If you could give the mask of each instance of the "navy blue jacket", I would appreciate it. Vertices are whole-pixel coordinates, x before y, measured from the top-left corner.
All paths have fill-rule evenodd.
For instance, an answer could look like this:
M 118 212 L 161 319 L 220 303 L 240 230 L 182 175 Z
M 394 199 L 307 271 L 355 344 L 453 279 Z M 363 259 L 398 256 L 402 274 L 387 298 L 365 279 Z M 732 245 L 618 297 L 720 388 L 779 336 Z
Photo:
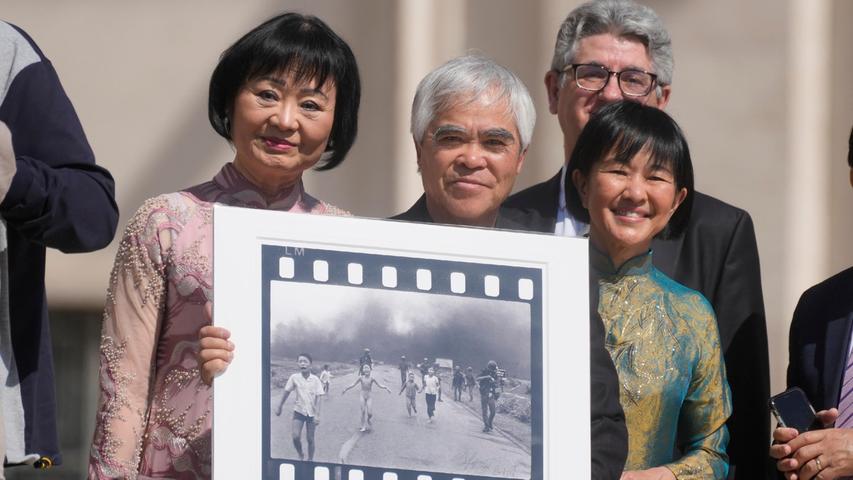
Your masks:
M 787 383 L 789 387 L 800 387 L 805 391 L 815 409 L 822 410 L 837 407 L 853 328 L 853 268 L 849 268 L 810 288 L 803 293 L 796 307 L 790 329 L 789 346 L 789 362 L 787 372 Z
M 26 451 L 51 458 L 54 463 L 60 463 L 56 426 L 56 412 L 51 345 L 44 282 L 46 246 L 68 253 L 93 251 L 108 245 L 113 238 L 118 218 L 113 179 L 105 169 L 98 167 L 77 116 L 50 62 L 27 34 L 17 27 L 0 22 L 0 39 L 4 51 L 11 45 L 11 55 L 0 57 L 0 87 L 9 86 L 5 93 L 0 89 L 0 120 L 6 123 L 11 133 L 17 168 L 8 193 L 0 206 L 0 214 L 6 220 L 8 232 L 11 337 L 24 410 Z

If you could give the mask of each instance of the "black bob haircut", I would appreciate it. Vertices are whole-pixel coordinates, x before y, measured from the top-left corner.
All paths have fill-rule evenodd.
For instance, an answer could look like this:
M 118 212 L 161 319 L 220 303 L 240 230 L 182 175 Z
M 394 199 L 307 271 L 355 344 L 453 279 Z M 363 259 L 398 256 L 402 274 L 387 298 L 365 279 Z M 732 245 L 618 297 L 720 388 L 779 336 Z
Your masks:
M 208 114 L 211 125 L 218 134 L 230 141 L 231 135 L 230 116 L 237 93 L 247 81 L 270 74 L 286 71 L 291 74 L 296 82 L 316 80 L 318 89 L 327 82 L 333 82 L 336 88 L 334 121 L 324 159 L 315 169 L 320 170 L 329 170 L 341 163 L 352 146 L 356 137 L 361 88 L 357 64 L 350 47 L 321 20 L 313 16 L 294 13 L 285 13 L 269 20 L 250 31 L 224 51 L 211 77 L 209 91 Z
M 694 182 L 692 162 L 686 140 L 679 126 L 670 116 L 661 110 L 630 101 L 621 101 L 606 106 L 595 113 L 582 131 L 571 155 L 567 170 L 565 189 L 568 210 L 575 218 L 590 223 L 589 213 L 583 206 L 579 193 L 572 180 L 573 171 L 578 170 L 584 177 L 588 177 L 594 164 L 605 159 L 611 154 L 615 155 L 614 160 L 621 164 L 629 164 L 633 157 L 647 148 L 654 166 L 665 166 L 672 172 L 677 193 L 682 188 L 687 188 L 687 196 L 671 218 L 667 226 L 658 236 L 665 239 L 679 235 L 686 227 L 690 216 L 694 195 Z

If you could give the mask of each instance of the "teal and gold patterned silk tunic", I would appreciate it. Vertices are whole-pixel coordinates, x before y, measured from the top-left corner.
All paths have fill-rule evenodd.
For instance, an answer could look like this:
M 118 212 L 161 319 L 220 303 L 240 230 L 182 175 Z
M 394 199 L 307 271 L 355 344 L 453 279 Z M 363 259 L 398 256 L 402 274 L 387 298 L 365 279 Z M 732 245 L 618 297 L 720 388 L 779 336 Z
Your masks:
M 590 247 L 592 281 L 597 283 L 599 296 L 598 311 L 605 326 L 607 346 L 619 375 L 621 403 L 624 409 L 629 436 L 629 450 L 625 470 L 639 470 L 660 466 L 668 467 L 678 479 L 724 479 L 728 470 L 727 444 L 728 432 L 725 423 L 731 413 L 731 400 L 722 357 L 718 331 L 712 307 L 702 295 L 670 279 L 653 266 L 651 252 L 632 258 L 617 269 L 606 254 Z

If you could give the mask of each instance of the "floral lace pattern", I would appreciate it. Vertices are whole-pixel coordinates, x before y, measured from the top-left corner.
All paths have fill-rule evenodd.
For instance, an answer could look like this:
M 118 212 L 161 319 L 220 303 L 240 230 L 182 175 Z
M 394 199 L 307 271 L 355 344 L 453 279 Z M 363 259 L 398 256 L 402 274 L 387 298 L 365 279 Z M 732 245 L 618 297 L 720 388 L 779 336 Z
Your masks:
M 317 214 L 348 215 L 343 211 L 304 194 L 301 182 L 271 198 L 264 196 L 230 164 L 226 164 L 213 180 L 180 192 L 163 195 L 146 201 L 129 222 L 119 247 L 110 280 L 102 332 L 99 406 L 89 465 L 89 477 L 98 479 L 164 477 L 178 479 L 205 479 L 211 477 L 212 390 L 201 381 L 197 366 L 197 332 L 207 321 L 205 306 L 213 297 L 212 250 L 212 203 Z

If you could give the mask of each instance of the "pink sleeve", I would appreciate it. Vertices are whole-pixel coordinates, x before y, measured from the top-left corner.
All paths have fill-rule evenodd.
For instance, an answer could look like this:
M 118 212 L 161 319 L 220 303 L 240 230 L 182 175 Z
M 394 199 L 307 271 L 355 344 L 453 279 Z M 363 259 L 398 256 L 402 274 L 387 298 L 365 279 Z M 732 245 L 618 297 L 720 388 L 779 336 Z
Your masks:
M 100 369 L 99 373 L 100 393 L 94 436 L 90 452 L 89 479 L 135 478 L 139 467 L 143 436 L 150 403 L 157 340 L 164 309 L 166 279 L 164 258 L 170 247 L 168 227 L 167 202 L 163 196 L 145 202 L 129 222 L 119 247 L 111 275 L 103 321 L 100 351 Z

